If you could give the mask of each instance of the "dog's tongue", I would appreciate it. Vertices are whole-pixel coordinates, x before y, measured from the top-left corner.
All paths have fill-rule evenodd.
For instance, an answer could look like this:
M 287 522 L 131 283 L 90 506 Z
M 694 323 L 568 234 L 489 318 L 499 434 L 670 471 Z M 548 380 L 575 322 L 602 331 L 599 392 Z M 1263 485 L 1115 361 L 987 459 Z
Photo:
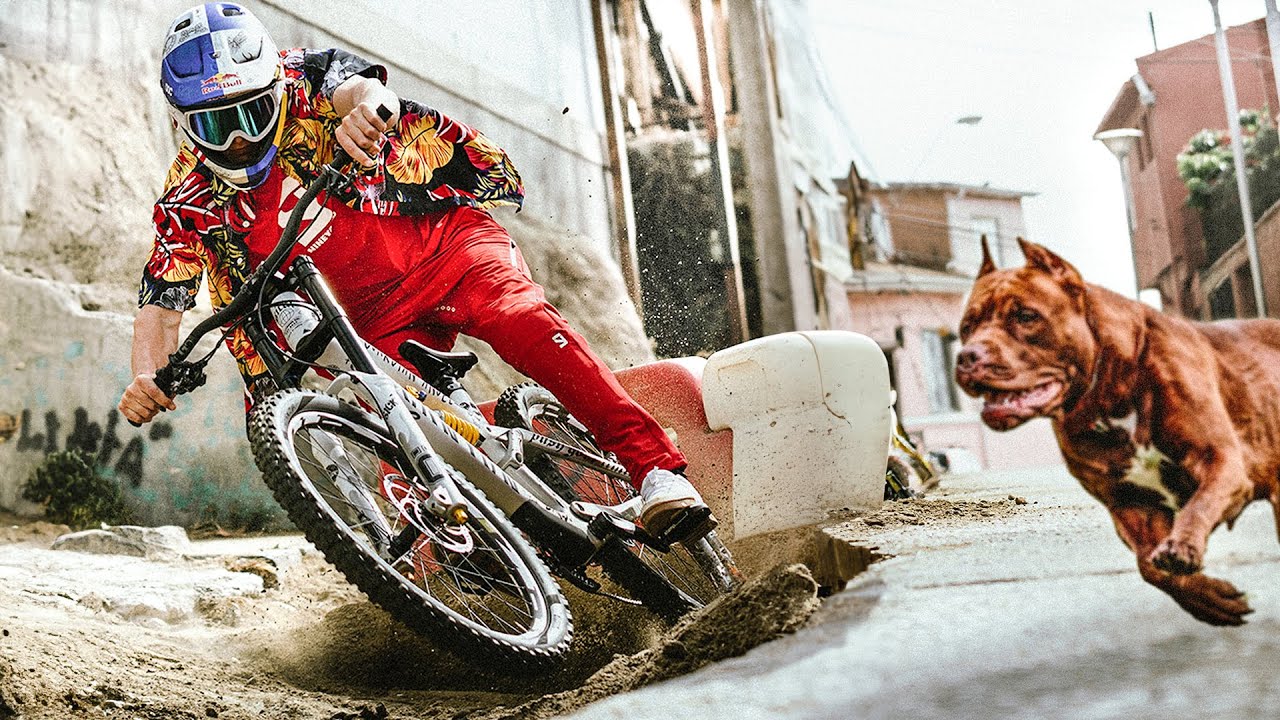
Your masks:
M 1025 391 L 1009 391 L 993 393 L 987 396 L 981 415 L 983 420 L 990 426 L 1012 426 L 1011 421 L 1019 421 L 1034 417 L 1044 405 L 1054 397 L 1059 387 L 1058 383 L 1048 383 Z

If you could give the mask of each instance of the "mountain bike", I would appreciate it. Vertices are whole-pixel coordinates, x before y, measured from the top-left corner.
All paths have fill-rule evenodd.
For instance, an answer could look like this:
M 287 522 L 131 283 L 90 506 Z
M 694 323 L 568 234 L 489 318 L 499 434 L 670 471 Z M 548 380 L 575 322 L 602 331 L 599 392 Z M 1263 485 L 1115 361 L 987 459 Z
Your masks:
M 477 361 L 475 354 L 436 351 L 411 341 L 398 348 L 412 371 L 360 338 L 310 257 L 301 254 L 287 263 L 306 211 L 322 191 L 347 180 L 341 169 L 350 161 L 341 155 L 321 170 L 290 215 L 275 250 L 251 273 L 234 299 L 195 327 L 154 378 L 170 398 L 204 384 L 204 368 L 217 349 L 191 361 L 198 340 L 217 329 L 242 328 L 268 369 L 249 419 L 248 433 L 255 461 L 272 493 L 294 523 L 351 582 L 400 621 L 465 657 L 542 668 L 567 654 L 573 630 L 570 608 L 553 575 L 587 592 L 643 606 L 670 622 L 732 589 L 741 581 L 731 556 L 713 532 L 687 544 L 671 542 L 686 528 L 704 524 L 706 509 L 685 515 L 664 536 L 651 535 L 637 521 L 641 503 L 624 469 L 550 393 L 533 383 L 510 388 L 499 397 L 491 424 L 460 382 Z

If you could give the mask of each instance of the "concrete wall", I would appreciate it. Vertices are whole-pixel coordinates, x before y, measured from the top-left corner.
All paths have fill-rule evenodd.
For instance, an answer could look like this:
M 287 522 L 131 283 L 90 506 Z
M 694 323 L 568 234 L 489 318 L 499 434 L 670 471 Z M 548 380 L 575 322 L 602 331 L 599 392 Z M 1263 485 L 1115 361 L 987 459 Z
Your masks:
M 460 121 L 476 126 L 509 151 L 524 179 L 528 196 L 524 211 L 543 223 L 595 239 L 605 249 L 609 240 L 609 208 L 603 150 L 603 119 L 588 1 L 557 2 L 554 11 L 542 3 L 490 0 L 424 9 L 418 2 L 354 0 L 342 4 L 246 0 L 246 5 L 264 21 L 279 46 L 342 47 L 388 65 L 392 90 L 434 106 Z M 106 85 L 139 81 L 158 86 L 158 52 L 169 22 L 195 0 L 11 0 L 0 15 L 0 51 L 12 57 L 93 66 L 97 72 L 94 82 Z
M 195 0 L 13 0 L 0 4 L 0 183 L 0 385 L 0 506 L 30 509 L 18 501 L 18 486 L 45 453 L 77 444 L 92 450 L 121 482 L 145 522 L 190 523 L 213 511 L 224 521 L 271 504 L 252 464 L 244 434 L 240 383 L 225 352 L 219 349 L 209 385 L 179 401 L 183 409 L 146 430 L 134 430 L 113 409 L 129 377 L 129 347 L 138 273 L 152 245 L 151 209 L 174 149 L 158 80 L 157 54 L 168 22 Z M 283 44 L 340 45 L 378 60 L 393 57 L 391 86 L 485 130 L 512 152 L 530 195 L 524 213 L 496 212 L 513 234 L 546 293 L 612 368 L 652 360 L 652 351 L 607 248 L 608 207 L 600 151 L 592 42 L 585 0 L 556 6 L 493 0 L 418 19 L 412 5 L 356 1 L 335 16 L 332 6 L 316 3 L 250 2 Z M 479 342 L 462 346 L 481 352 L 482 364 L 468 379 L 468 387 L 482 399 L 520 378 Z M 464 54 L 483 30 L 483 56 Z M 294 11 L 341 31 L 322 32 Z
M 553 11 L 545 4 L 502 0 L 434 6 L 402 0 L 396 2 L 300 3 L 267 0 L 251 4 L 281 46 L 343 47 L 389 67 L 389 86 L 401 95 L 416 99 L 482 131 L 509 152 L 525 183 L 527 199 L 523 212 L 543 223 L 591 238 L 603 249 L 610 249 L 608 180 L 604 166 L 603 117 L 590 14 L 586 0 L 557 2 Z
M 0 506 L 29 512 L 36 509 L 20 499 L 20 486 L 49 452 L 78 448 L 94 456 L 102 468 L 119 483 L 142 523 L 189 523 L 205 519 L 227 522 L 234 515 L 263 511 L 280 514 L 254 468 L 244 436 L 242 385 L 229 357 L 221 353 L 211 364 L 208 384 L 193 395 L 178 398 L 179 409 L 138 430 L 127 424 L 115 409 L 120 391 L 132 377 L 128 363 L 132 324 L 119 314 L 84 311 L 57 283 L 15 275 L 0 268 L 0 422 Z

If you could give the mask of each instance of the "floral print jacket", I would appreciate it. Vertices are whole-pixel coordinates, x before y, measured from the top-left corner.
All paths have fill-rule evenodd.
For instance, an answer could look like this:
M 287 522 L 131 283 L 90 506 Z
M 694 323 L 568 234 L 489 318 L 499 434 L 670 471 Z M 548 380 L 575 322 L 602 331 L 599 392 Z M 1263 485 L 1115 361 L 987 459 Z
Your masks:
M 352 208 L 375 215 L 419 215 L 458 205 L 488 208 L 503 205 L 522 205 L 522 180 L 505 152 L 476 130 L 412 100 L 401 99 L 399 123 L 389 131 L 377 165 L 356 176 L 354 182 L 332 195 Z M 193 307 L 202 274 L 207 273 L 212 306 L 219 309 L 231 300 L 250 272 L 246 239 L 255 217 L 250 195 L 225 183 L 203 164 L 200 151 L 184 145 L 169 170 L 163 194 L 154 207 L 155 244 L 140 281 L 139 306 L 154 305 L 181 312 Z M 305 186 L 317 177 L 322 166 L 332 161 L 336 141 L 333 134 L 341 120 L 332 107 L 333 92 L 346 80 L 356 75 L 386 80 L 385 68 L 342 50 L 315 51 L 294 48 L 281 53 L 285 81 L 284 122 L 277 162 L 284 172 Z M 236 328 L 226 340 L 248 385 L 266 370 L 242 330 Z

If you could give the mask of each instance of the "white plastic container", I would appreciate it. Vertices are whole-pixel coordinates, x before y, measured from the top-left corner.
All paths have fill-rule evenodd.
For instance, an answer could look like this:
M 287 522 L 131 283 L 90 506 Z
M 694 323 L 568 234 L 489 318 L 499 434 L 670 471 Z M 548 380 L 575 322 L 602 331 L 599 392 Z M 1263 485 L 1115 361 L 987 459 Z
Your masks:
M 703 398 L 710 430 L 733 429 L 733 495 L 734 533 L 737 538 L 810 524 L 824 519 L 829 510 L 845 508 L 874 509 L 882 503 L 890 435 L 890 384 L 887 364 L 882 350 L 869 337 L 846 331 L 810 331 L 778 334 L 721 350 L 708 358 L 702 378 Z

